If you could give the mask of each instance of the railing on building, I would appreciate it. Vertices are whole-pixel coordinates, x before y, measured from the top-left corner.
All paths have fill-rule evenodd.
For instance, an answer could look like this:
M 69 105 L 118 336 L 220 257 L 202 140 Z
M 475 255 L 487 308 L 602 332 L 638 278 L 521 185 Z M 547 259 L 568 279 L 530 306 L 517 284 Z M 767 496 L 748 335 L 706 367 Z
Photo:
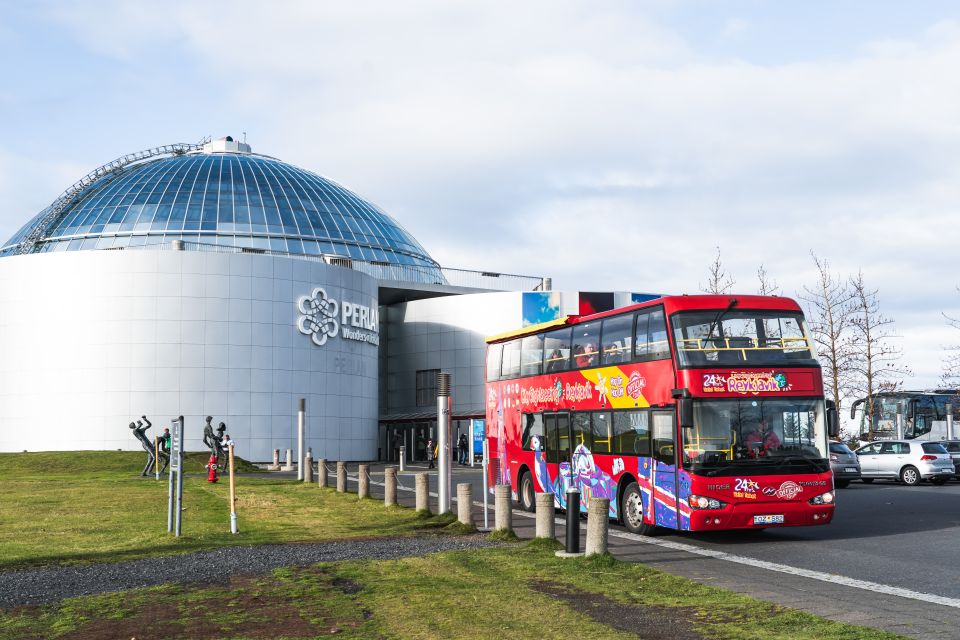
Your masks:
M 539 291 L 550 290 L 549 278 L 487 271 L 477 271 L 454 268 L 398 264 L 382 261 L 367 261 L 339 255 L 304 255 L 269 249 L 238 247 L 180 240 L 159 244 L 108 248 L 107 251 L 153 249 L 197 251 L 220 253 L 248 253 L 279 256 L 308 261 L 319 262 L 356 270 L 381 280 L 417 283 L 501 291 Z

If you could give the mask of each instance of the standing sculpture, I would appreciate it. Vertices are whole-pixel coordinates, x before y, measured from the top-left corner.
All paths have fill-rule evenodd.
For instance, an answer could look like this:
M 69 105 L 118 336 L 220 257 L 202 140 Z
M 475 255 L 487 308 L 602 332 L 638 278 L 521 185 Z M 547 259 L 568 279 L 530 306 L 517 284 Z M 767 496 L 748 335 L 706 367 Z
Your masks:
M 218 427 L 215 441 L 217 460 L 220 470 L 226 469 L 228 460 L 227 459 L 228 455 L 223 443 L 226 426 L 224 422 L 220 422 Z
M 203 444 L 208 447 L 214 456 L 217 452 L 217 439 L 212 424 L 212 416 L 207 416 L 205 419 L 205 424 L 203 432 Z
M 156 463 L 155 450 L 155 445 L 145 435 L 146 430 L 150 428 L 152 424 L 145 415 L 141 417 L 143 421 L 131 422 L 128 427 L 133 431 L 136 438 L 140 441 L 142 446 L 147 453 L 147 462 L 142 472 L 141 476 L 147 476 Z M 160 456 L 164 462 L 162 471 L 166 470 L 169 462 L 169 454 L 161 451 Z

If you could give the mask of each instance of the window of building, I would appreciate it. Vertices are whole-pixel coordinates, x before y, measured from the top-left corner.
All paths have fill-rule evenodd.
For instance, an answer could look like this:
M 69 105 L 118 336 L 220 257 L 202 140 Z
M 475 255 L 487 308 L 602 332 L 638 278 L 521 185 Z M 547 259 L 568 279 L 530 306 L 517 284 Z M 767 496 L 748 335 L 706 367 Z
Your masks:
M 420 407 L 429 406 L 436 406 L 438 388 L 436 383 L 440 369 L 433 369 L 429 370 L 418 370 L 416 373 L 416 406 Z

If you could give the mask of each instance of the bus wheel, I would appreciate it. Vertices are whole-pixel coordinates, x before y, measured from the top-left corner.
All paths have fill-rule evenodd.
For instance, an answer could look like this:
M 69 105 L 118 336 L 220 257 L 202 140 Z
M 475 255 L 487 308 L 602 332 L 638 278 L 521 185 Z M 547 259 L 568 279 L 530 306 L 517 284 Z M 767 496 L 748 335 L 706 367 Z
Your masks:
M 524 511 L 531 512 L 535 511 L 535 502 L 534 489 L 531 475 L 529 471 L 525 471 L 520 479 L 519 486 L 519 505 Z
M 625 488 L 621 501 L 621 511 L 623 523 L 626 529 L 632 533 L 642 535 L 650 535 L 654 532 L 655 526 L 644 522 L 643 515 L 643 507 L 641 494 L 637 482 L 632 482 Z

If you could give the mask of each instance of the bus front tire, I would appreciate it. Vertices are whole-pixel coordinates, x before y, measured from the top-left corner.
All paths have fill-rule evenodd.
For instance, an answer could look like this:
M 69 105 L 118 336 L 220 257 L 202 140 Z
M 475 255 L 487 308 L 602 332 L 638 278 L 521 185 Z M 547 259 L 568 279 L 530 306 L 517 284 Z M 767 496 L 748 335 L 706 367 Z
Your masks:
M 621 511 L 623 524 L 628 531 L 632 533 L 647 536 L 653 534 L 656 526 L 643 521 L 643 512 L 642 495 L 636 482 L 632 482 L 625 489 L 621 499 Z
M 535 511 L 535 496 L 531 473 L 527 471 L 521 475 L 519 485 L 518 500 L 520 508 L 525 511 L 530 512 Z

